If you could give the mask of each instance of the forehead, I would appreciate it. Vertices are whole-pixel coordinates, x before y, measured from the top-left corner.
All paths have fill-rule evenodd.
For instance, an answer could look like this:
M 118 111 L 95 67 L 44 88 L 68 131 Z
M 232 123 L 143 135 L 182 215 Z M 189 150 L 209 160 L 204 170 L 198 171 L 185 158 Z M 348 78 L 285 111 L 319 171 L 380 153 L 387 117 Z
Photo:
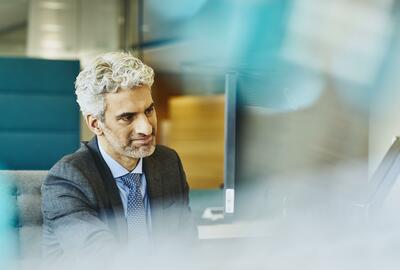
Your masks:
M 144 110 L 150 106 L 153 102 L 150 88 L 146 86 L 136 87 L 133 89 L 121 89 L 114 93 L 109 93 L 105 94 L 106 111 L 111 113 L 116 114 L 127 112 L 135 112 Z

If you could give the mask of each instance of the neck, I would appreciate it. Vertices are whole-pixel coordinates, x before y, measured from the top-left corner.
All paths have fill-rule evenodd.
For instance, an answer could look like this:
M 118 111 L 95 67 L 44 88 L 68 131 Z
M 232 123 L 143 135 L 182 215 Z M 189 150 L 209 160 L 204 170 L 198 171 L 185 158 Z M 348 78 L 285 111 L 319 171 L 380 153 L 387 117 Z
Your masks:
M 123 155 L 120 153 L 115 151 L 103 136 L 98 136 L 98 142 L 107 154 L 109 155 L 122 166 L 129 171 L 131 171 L 135 168 L 137 164 L 139 159 L 138 158 L 134 158 L 127 156 Z

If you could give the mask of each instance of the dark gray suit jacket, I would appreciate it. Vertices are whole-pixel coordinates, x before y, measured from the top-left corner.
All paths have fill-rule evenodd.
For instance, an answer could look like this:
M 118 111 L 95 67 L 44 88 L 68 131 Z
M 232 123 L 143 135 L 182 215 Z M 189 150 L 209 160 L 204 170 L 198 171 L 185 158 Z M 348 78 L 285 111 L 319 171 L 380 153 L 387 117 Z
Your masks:
M 117 248 L 127 240 L 127 226 L 119 191 L 111 172 L 102 157 L 99 151 L 96 137 L 89 142 L 84 142 L 78 151 L 64 157 L 52 167 L 42 185 L 42 210 L 44 219 L 43 230 L 43 249 L 45 257 L 57 257 L 70 251 L 97 254 L 102 251 L 106 253 Z M 195 232 L 190 213 L 188 194 L 189 189 L 181 162 L 176 152 L 164 146 L 157 145 L 154 153 L 150 156 L 143 159 L 143 167 L 146 177 L 151 209 L 152 229 L 151 238 L 164 237 L 193 237 Z

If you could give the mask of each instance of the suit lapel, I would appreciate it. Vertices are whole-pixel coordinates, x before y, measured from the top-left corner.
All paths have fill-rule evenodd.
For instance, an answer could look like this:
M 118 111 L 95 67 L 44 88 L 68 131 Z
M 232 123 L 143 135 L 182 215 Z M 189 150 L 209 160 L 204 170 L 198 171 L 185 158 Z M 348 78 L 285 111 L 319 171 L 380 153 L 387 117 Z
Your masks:
M 157 233 L 161 229 L 160 227 L 163 223 L 163 193 L 162 180 L 159 169 L 156 162 L 155 153 L 150 156 L 143 159 L 143 167 L 146 178 L 150 203 L 151 211 L 152 229 L 153 233 Z
M 149 196 L 150 200 L 152 223 L 153 232 L 157 234 L 158 232 L 162 232 L 164 228 L 165 224 L 166 216 L 167 212 L 165 210 L 169 207 L 174 203 L 173 192 L 172 193 L 167 182 L 171 179 L 167 179 L 164 174 L 163 176 L 162 170 L 163 166 L 158 162 L 161 162 L 156 148 L 155 152 L 150 156 L 143 159 L 143 167 L 147 182 Z
M 127 238 L 127 224 L 124 216 L 123 207 L 118 188 L 110 170 L 101 155 L 98 146 L 97 138 L 95 136 L 91 141 L 86 144 L 93 156 L 102 179 L 100 184 L 106 189 L 102 193 L 102 199 L 108 198 L 108 208 L 113 210 L 112 213 L 114 225 L 119 233 L 119 236 L 122 240 Z M 157 148 L 155 153 L 149 157 L 143 158 L 143 168 L 146 178 L 151 210 L 151 214 L 153 230 L 158 230 L 157 226 L 162 226 L 163 212 L 164 207 L 168 207 L 173 203 L 173 199 L 168 196 L 167 190 L 164 190 L 163 183 L 159 166 L 157 166 Z
M 162 183 L 160 173 L 157 169 L 155 160 L 154 159 L 153 155 L 150 156 L 143 159 L 143 167 L 147 182 L 150 201 L 150 205 L 152 209 L 159 206 L 160 205 L 157 204 L 162 203 Z
M 86 144 L 92 154 L 95 161 L 97 167 L 101 176 L 101 185 L 105 188 L 105 192 L 101 196 L 103 200 L 105 199 L 108 201 L 106 205 L 108 206 L 107 209 L 109 213 L 111 220 L 117 228 L 119 235 L 122 239 L 126 239 L 127 231 L 127 226 L 126 221 L 124 215 L 123 207 L 121 199 L 118 188 L 110 170 L 101 155 L 100 151 L 98 147 L 97 137 L 94 137 L 91 141 Z

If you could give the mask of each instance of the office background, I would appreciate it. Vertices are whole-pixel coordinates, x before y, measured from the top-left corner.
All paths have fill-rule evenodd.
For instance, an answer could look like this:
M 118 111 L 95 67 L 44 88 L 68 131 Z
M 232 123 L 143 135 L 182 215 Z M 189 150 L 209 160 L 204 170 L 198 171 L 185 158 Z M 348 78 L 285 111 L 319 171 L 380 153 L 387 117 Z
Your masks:
M 294 163 L 331 163 L 351 159 L 368 160 L 371 175 L 387 150 L 393 137 L 398 133 L 396 75 L 398 37 L 397 32 L 397 1 L 369 1 L 362 3 L 355 1 L 340 1 L 333 5 L 308 1 L 255 1 L 251 3 L 222 1 L 172 1 L 167 5 L 161 1 L 106 1 L 98 0 L 50 1 L 28 0 L 5 1 L 1 2 L 0 54 L 8 61 L 17 56 L 19 62 L 24 58 L 79 61 L 82 67 L 90 59 L 102 52 L 122 49 L 130 51 L 155 68 L 157 75 L 153 93 L 157 102 L 160 125 L 159 141 L 176 147 L 182 151 L 195 187 L 218 187 L 223 181 L 222 163 L 223 159 L 223 102 L 220 97 L 224 92 L 224 73 L 231 70 L 249 72 L 256 67 L 267 71 L 283 62 L 298 66 L 297 70 L 273 69 L 269 78 L 270 85 L 256 90 L 263 93 L 261 107 L 278 113 L 263 117 L 267 130 L 259 132 L 268 136 L 282 135 L 290 142 L 299 140 L 283 153 L 278 148 L 271 151 Z M 181 120 L 191 130 L 189 122 L 199 122 L 206 118 L 200 111 L 208 102 L 216 111 L 213 124 L 196 126 L 204 132 L 182 130 Z M 35 82 L 45 88 L 66 88 L 72 96 L 72 79 L 54 84 L 42 77 Z M 14 83 L 5 71 L 11 62 L 6 62 L 2 73 L 3 95 L 18 94 L 7 85 Z M 193 107 L 196 97 L 199 103 L 198 116 L 182 116 L 185 106 Z M 92 136 L 80 119 L 79 138 L 86 140 Z M 2 136 L 19 128 L 3 123 Z M 192 162 L 194 154 L 198 158 L 206 155 L 212 159 L 200 158 L 202 162 Z M 305 152 L 313 155 L 308 159 L 297 157 Z M 285 164 L 275 164 L 288 170 L 295 169 Z M 14 101 L 6 102 L 10 104 L 2 109 L 8 112 Z M 38 73 L 47 73 L 45 64 L 42 71 L 35 69 Z M 25 76 L 19 74 L 22 88 Z M 272 154 L 273 162 L 282 163 Z M 2 161 L 7 166 L 8 159 L 3 156 Z M 51 116 L 41 111 L 42 118 Z M 65 112 L 72 120 L 72 112 Z M 186 95 L 192 98 L 178 100 Z M 27 163 L 26 168 L 34 168 Z M 293 81 L 285 85 L 286 80 Z M 340 129 L 340 134 L 334 131 Z
M 119 50 L 129 51 L 155 69 L 156 75 L 153 90 L 159 121 L 158 142 L 175 148 L 182 158 L 191 188 L 193 210 L 200 223 L 205 222 L 201 217 L 206 207 L 223 206 L 224 156 L 224 139 L 225 73 L 232 72 L 239 74 L 239 103 L 243 105 L 238 122 L 238 177 L 250 185 L 275 186 L 277 182 L 285 183 L 280 187 L 329 185 L 345 189 L 349 186 L 363 188 L 392 143 L 394 137 L 400 134 L 399 47 L 399 0 L 370 0 L 366 1 L 258 0 L 249 1 L 203 0 L 102 0 L 0 0 L 0 168 L 5 169 L 47 170 L 62 156 L 77 149 L 80 140 L 89 140 L 92 135 L 83 122 L 74 95 L 74 78 L 82 67 L 95 56 L 103 52 Z M 336 182 L 337 178 L 319 177 L 309 182 L 296 180 L 298 174 L 319 175 L 325 170 L 338 175 L 354 170 L 360 173 L 355 178 Z M 272 205 L 283 203 L 290 192 L 282 192 Z M 263 211 L 276 213 L 261 201 L 257 201 Z M 286 208 L 280 205 L 276 207 L 279 216 L 283 216 Z M 390 196 L 395 205 L 398 192 L 395 188 Z

